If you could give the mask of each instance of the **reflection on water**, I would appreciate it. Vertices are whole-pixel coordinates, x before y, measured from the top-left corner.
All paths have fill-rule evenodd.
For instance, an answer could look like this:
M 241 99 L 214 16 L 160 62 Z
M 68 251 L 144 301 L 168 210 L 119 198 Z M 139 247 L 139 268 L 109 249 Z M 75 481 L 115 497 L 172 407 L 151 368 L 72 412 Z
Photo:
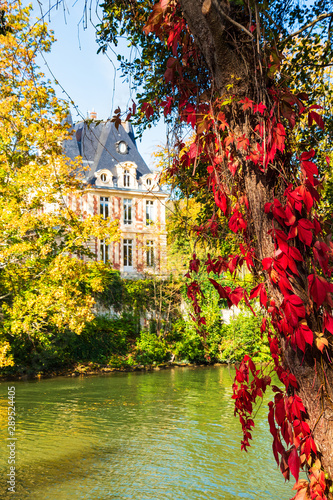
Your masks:
M 248 453 L 240 452 L 240 428 L 238 420 L 234 418 L 231 396 L 232 374 L 223 366 L 195 369 L 183 368 L 147 373 L 131 373 L 89 378 L 62 378 L 29 382 L 16 382 L 17 431 L 16 494 L 6 494 L 7 455 L 6 400 L 8 383 L 0 383 L 0 465 L 1 469 L 0 498 L 43 500 L 110 499 L 160 500 L 233 499 L 278 500 L 291 498 L 291 485 L 285 485 L 272 456 L 271 441 L 265 420 L 266 404 L 258 413 L 253 446 Z

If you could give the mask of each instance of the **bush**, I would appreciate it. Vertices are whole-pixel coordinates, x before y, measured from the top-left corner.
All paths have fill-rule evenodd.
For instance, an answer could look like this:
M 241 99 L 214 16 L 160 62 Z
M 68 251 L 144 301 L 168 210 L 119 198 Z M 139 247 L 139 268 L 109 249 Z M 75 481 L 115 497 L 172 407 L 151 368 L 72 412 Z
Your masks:
M 119 318 L 110 318 L 102 316 L 95 317 L 93 321 L 88 323 L 80 335 L 68 330 L 54 333 L 51 331 L 39 336 L 38 340 L 30 338 L 27 334 L 13 337 L 7 336 L 4 340 L 9 339 L 11 358 L 16 365 L 9 371 L 32 373 L 44 372 L 61 369 L 76 362 L 91 362 L 108 364 L 111 354 L 119 358 L 128 354 L 131 342 L 133 343 L 135 338 L 135 319 L 130 315 L 125 315 Z M 1 367 L 2 374 L 10 370 Z
M 175 324 L 171 337 L 174 341 L 174 345 L 173 352 L 179 361 L 187 361 L 192 363 L 215 362 L 224 362 L 233 363 L 237 361 L 241 361 L 245 354 L 252 355 L 255 362 L 264 362 L 269 360 L 269 346 L 266 338 L 261 339 L 261 334 L 260 329 L 262 317 L 259 314 L 257 317 L 245 313 L 241 313 L 228 324 L 223 324 L 219 321 L 210 324 L 206 340 L 202 339 L 197 332 L 194 323 L 190 321 L 180 320 Z
M 220 361 L 225 362 L 231 362 L 231 363 L 242 360 L 245 354 L 252 356 L 255 362 L 264 362 L 270 360 L 268 342 L 266 337 L 261 338 L 261 334 L 260 330 L 262 317 L 259 313 L 257 316 L 250 314 L 241 313 L 227 325 L 223 325 L 223 331 L 222 340 L 220 346 Z
M 145 330 L 141 332 L 141 333 L 137 341 L 136 346 L 136 359 L 139 363 L 146 364 L 150 364 L 154 362 L 161 363 L 170 360 L 170 350 L 164 338 L 158 337 L 156 333 L 150 332 Z
M 129 349 L 129 340 L 135 336 L 135 324 L 134 320 L 131 316 L 127 315 L 119 318 L 110 318 L 102 316 L 98 316 L 90 323 L 86 327 L 82 333 L 74 338 L 70 350 L 72 357 L 77 361 L 90 361 L 102 363 L 108 363 L 111 355 L 123 356 L 127 354 Z

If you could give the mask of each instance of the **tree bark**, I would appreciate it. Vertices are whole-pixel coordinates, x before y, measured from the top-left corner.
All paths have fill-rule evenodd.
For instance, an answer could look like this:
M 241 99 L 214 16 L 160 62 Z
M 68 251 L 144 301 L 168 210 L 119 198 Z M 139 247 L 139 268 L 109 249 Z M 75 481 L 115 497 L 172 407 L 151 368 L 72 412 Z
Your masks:
M 230 3 L 222 0 L 179 0 L 185 18 L 194 37 L 211 72 L 214 88 L 220 95 L 228 94 L 227 86 L 233 84 L 231 93 L 240 97 L 247 97 L 254 100 L 259 89 L 264 88 L 258 67 L 254 43 L 248 35 L 221 15 L 221 10 L 230 18 L 233 14 L 230 9 Z M 283 362 L 296 377 L 300 388 L 298 392 L 306 407 L 308 415 L 308 422 L 313 432 L 313 437 L 320 452 L 324 469 L 333 477 L 333 380 L 332 363 L 330 359 L 318 355 L 318 349 L 308 347 L 305 355 L 298 348 L 294 349 L 289 345 L 283 345 Z M 250 168 L 244 161 L 244 186 L 248 200 L 251 219 L 248 223 L 257 257 L 261 260 L 275 255 L 274 241 L 268 232 L 272 227 L 272 221 L 264 210 L 265 203 L 272 202 L 277 193 L 277 176 L 275 172 L 275 183 L 258 169 Z M 298 264 L 300 271 L 300 279 L 294 283 L 295 293 L 308 301 L 307 286 L 307 268 Z M 269 293 L 279 307 L 284 298 L 280 291 L 270 284 Z M 314 331 L 321 331 L 315 314 L 312 314 L 310 328 Z M 245 123 L 241 122 L 234 126 L 243 132 Z M 237 43 L 238 38 L 244 38 L 244 44 Z

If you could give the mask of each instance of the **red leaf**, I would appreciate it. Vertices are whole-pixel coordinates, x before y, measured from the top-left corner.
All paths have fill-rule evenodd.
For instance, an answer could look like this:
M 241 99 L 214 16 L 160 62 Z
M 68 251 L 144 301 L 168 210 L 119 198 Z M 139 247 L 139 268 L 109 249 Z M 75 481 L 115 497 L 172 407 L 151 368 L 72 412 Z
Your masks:
M 231 218 L 230 219 L 228 224 L 230 229 L 235 233 L 239 231 L 243 231 L 247 227 L 247 223 L 244 218 L 242 214 L 237 210 L 235 210 Z
M 239 165 L 240 164 L 236 161 L 229 161 L 228 164 L 228 168 L 232 174 L 234 177 L 235 175 L 235 174 Z
M 263 114 L 263 113 L 266 108 L 266 107 L 263 103 L 259 103 L 259 104 L 254 106 L 253 110 L 254 112 L 258 112 L 262 114 Z
M 290 453 L 288 460 L 288 464 L 291 472 L 294 477 L 296 477 L 295 478 L 297 482 L 299 477 L 300 461 L 296 448 L 293 446 Z
M 292 208 L 289 203 L 288 203 L 285 208 L 285 224 L 291 226 L 296 222 L 296 217 L 294 212 Z
M 252 289 L 250 295 L 250 299 L 252 299 L 256 297 L 260 294 L 260 302 L 262 306 L 266 307 L 267 305 L 267 294 L 266 289 L 264 283 L 259 283 L 256 287 Z
M 268 270 L 271 266 L 272 265 L 273 259 L 269 257 L 265 258 L 262 261 L 263 268 L 264 270 Z
M 154 113 L 154 109 L 150 103 L 146 102 L 145 101 L 142 105 L 141 109 L 145 114 L 147 119 L 149 119 Z
M 227 126 L 228 128 L 229 126 L 225 119 L 225 114 L 221 112 L 220 111 L 217 117 L 218 121 L 220 121 L 221 122 L 220 129 L 222 128 L 223 132 Z
M 271 207 L 273 204 L 269 202 L 265 204 L 264 209 L 264 210 L 266 214 L 270 212 Z
M 327 329 L 333 336 L 333 317 L 326 312 L 324 318 L 324 330 Z
M 315 152 L 314 149 L 312 149 L 308 152 L 303 152 L 300 157 L 300 160 L 303 161 L 307 161 L 315 156 Z
M 234 142 L 234 135 L 232 133 L 228 133 L 230 134 L 225 138 L 225 142 L 224 140 L 226 146 L 227 146 L 232 143 Z
M 249 145 L 249 140 L 250 139 L 246 138 L 245 134 L 242 135 L 244 136 L 237 138 L 237 149 L 242 149 L 246 150 Z
M 298 327 L 296 331 L 296 342 L 303 352 L 305 351 L 305 347 L 304 341 L 310 345 L 314 344 L 313 343 L 313 333 L 310 329 L 307 324 L 301 322 Z M 304 348 L 301 347 L 301 345 L 304 346 Z M 300 346 L 298 341 L 300 341 Z
M 233 305 L 237 306 L 240 301 L 243 297 L 244 293 L 244 289 L 242 287 L 238 287 L 232 291 L 230 295 L 230 300 L 232 301 Z
M 305 261 L 304 260 L 299 250 L 295 247 L 290 246 L 289 249 L 289 254 L 293 259 L 303 262 L 301 261 Z
M 276 407 L 275 405 L 275 418 L 278 425 L 279 426 L 281 426 L 284 421 L 286 417 L 286 410 L 283 397 L 276 397 L 281 395 L 279 395 L 279 394 L 275 396 Z
M 189 151 L 189 155 L 191 159 L 193 159 L 197 157 L 199 149 L 198 145 L 196 143 L 192 143 L 190 146 Z
M 259 283 L 257 286 L 252 289 L 250 293 L 250 297 L 249 298 L 251 299 L 255 298 L 259 295 L 262 284 L 263 283 Z
M 209 280 L 213 285 L 218 292 L 221 298 L 225 298 L 227 301 L 228 307 L 230 308 L 233 304 L 231 300 L 230 299 L 230 292 L 229 294 L 230 288 L 228 291 L 228 287 L 223 287 L 213 279 L 209 278 Z
M 308 117 L 308 122 L 309 126 L 311 126 L 314 120 L 316 122 L 319 127 L 323 130 L 324 130 L 324 124 L 322 116 L 315 112 L 316 111 L 310 111 Z
M 239 101 L 239 102 L 244 104 L 243 107 L 243 109 L 244 111 L 248 109 L 252 109 L 253 105 L 253 101 L 246 97 L 245 98 Z
M 328 252 L 329 250 L 327 246 L 324 242 L 316 241 L 316 242 L 313 248 L 313 251 L 315 259 L 319 262 L 319 264 L 324 272 L 327 273 L 328 271 L 328 263 L 329 261 L 328 256 Z
M 300 319 L 305 317 L 305 309 L 304 304 L 300 297 L 296 295 L 288 295 L 284 300 L 281 307 L 283 308 L 286 318 L 290 322 L 292 326 L 297 326 Z
M 289 281 L 286 277 L 280 277 L 278 284 L 281 291 L 284 296 L 290 294 L 288 293 L 292 292 L 292 287 Z
M 307 210 L 309 213 L 314 203 L 313 197 L 311 195 L 304 185 L 297 187 L 295 191 L 296 191 L 300 194 L 305 206 Z
M 314 162 L 308 161 L 301 161 L 301 167 L 306 174 L 308 178 L 311 185 L 314 185 L 314 181 L 313 177 L 314 175 L 318 175 L 318 169 Z
M 313 299 L 316 303 L 319 308 L 326 299 L 327 293 L 331 291 L 330 284 L 323 278 L 314 274 L 308 275 L 309 289 L 310 293 Z
M 297 226 L 299 239 L 305 244 L 308 246 L 310 246 L 312 242 L 313 236 L 311 230 L 315 228 L 314 227 L 312 222 L 306 219 L 300 219 Z
M 214 197 L 216 205 L 222 210 L 224 214 L 226 214 L 228 203 L 228 199 L 226 195 L 220 191 L 215 191 L 214 193 Z
M 267 294 L 265 286 L 263 285 L 260 291 L 260 302 L 262 306 L 267 307 Z
M 285 138 L 286 134 L 284 126 L 280 123 L 278 123 L 276 127 L 275 134 L 276 137 L 275 138 L 276 148 L 282 152 L 284 151 L 285 145 Z

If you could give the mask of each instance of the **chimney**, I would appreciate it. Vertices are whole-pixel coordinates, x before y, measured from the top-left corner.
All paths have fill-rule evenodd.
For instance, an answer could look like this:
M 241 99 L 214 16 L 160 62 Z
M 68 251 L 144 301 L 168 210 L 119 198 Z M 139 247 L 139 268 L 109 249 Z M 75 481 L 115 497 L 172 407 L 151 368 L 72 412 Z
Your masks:
M 90 112 L 90 119 L 92 120 L 96 120 L 97 118 L 97 114 L 94 109 Z

